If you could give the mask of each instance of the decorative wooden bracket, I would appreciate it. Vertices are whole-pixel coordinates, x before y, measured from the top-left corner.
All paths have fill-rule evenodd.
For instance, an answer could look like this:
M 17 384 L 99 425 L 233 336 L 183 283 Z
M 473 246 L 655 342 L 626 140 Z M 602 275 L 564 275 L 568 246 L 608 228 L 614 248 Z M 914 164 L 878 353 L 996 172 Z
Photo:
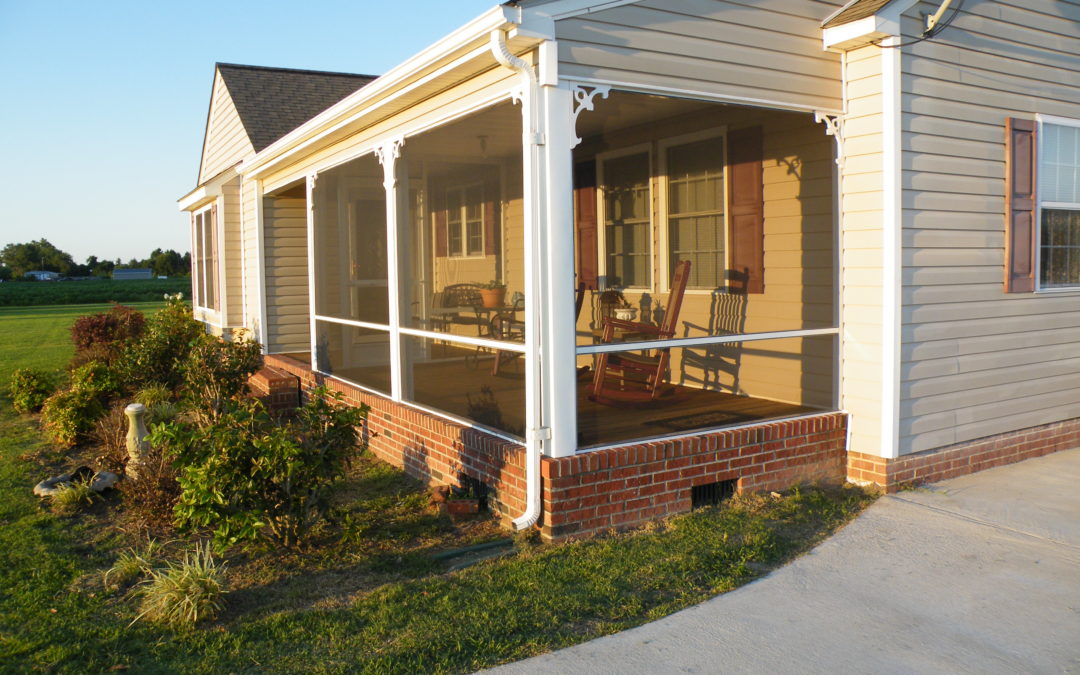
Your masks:
M 583 139 L 577 135 L 576 130 L 577 119 L 581 112 L 586 111 L 595 111 L 594 99 L 599 94 L 602 98 L 607 99 L 610 91 L 610 87 L 605 85 L 587 86 L 575 85 L 572 90 L 574 104 L 574 108 L 572 112 L 572 129 L 574 129 L 574 138 L 571 145 L 571 148 L 577 147 Z

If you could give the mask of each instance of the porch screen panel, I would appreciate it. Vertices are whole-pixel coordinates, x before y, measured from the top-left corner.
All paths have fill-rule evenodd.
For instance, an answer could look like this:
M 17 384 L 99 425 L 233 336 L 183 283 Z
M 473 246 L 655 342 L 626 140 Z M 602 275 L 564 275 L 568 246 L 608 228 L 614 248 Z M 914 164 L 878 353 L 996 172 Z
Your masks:
M 580 446 L 586 447 L 757 422 L 834 409 L 835 394 L 835 335 L 821 335 L 669 348 L 665 363 L 659 362 L 664 350 L 632 350 L 607 356 L 609 367 L 620 358 L 634 360 L 639 366 L 653 364 L 654 370 L 609 368 L 602 381 L 579 382 L 578 417 Z M 660 369 L 661 378 L 654 397 L 648 379 Z M 594 369 L 598 366 L 599 356 L 592 356 Z
M 666 158 L 668 174 L 667 187 L 669 270 L 673 270 L 679 260 L 688 260 L 692 262 L 688 288 L 701 289 L 715 289 L 724 285 L 725 255 L 724 164 L 723 139 L 719 137 L 667 148 Z
M 373 157 L 366 156 L 320 174 L 316 182 L 314 200 L 314 224 L 316 315 L 383 325 L 388 323 L 387 235 L 385 192 L 381 167 Z
M 505 352 L 500 353 L 501 363 L 497 374 L 492 373 L 496 355 L 492 350 L 415 336 L 405 336 L 403 340 L 407 358 L 406 384 L 408 399 L 421 405 L 448 413 L 519 438 L 524 436 L 525 398 L 525 379 L 523 359 L 515 353 Z
M 390 337 L 387 331 L 352 326 L 326 321 L 316 321 L 316 358 L 319 371 L 388 395 L 391 389 L 390 346 Z
M 650 283 L 650 218 L 651 208 L 649 186 L 649 154 L 645 152 L 605 160 L 603 164 L 604 219 L 606 259 L 606 285 L 622 287 L 648 287 Z

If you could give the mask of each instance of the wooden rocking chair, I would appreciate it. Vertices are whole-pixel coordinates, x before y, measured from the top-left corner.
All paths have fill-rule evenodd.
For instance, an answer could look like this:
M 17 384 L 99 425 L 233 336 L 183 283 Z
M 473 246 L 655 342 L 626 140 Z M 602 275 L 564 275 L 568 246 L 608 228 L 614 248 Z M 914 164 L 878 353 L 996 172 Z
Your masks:
M 597 402 L 613 404 L 626 403 L 647 403 L 657 400 L 663 392 L 663 383 L 668 367 L 670 356 L 669 347 L 641 352 L 599 353 L 591 391 L 589 398 Z M 614 340 L 616 332 L 660 340 L 674 337 L 691 265 L 690 261 L 681 261 L 676 264 L 667 305 L 659 326 L 609 317 L 604 318 L 602 342 L 609 343 Z

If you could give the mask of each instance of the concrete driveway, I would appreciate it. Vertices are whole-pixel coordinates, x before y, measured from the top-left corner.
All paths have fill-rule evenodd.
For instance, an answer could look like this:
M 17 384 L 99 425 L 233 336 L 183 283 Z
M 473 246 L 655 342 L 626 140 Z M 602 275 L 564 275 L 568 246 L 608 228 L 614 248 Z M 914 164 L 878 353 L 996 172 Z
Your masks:
M 1080 448 L 882 498 L 855 521 L 812 552 L 763 579 L 653 623 L 553 653 L 494 669 L 496 673 L 929 673 L 1080 673 Z

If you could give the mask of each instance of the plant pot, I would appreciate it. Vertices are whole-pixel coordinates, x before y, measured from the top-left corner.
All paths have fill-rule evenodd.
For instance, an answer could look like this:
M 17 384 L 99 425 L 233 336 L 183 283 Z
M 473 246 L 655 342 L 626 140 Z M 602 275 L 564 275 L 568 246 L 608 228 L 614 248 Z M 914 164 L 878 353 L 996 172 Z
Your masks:
M 448 514 L 454 515 L 475 514 L 479 512 L 479 499 L 452 499 L 445 502 Z
M 506 290 L 505 286 L 500 288 L 481 289 L 480 294 L 483 307 L 488 308 L 496 308 L 504 306 L 505 302 Z

